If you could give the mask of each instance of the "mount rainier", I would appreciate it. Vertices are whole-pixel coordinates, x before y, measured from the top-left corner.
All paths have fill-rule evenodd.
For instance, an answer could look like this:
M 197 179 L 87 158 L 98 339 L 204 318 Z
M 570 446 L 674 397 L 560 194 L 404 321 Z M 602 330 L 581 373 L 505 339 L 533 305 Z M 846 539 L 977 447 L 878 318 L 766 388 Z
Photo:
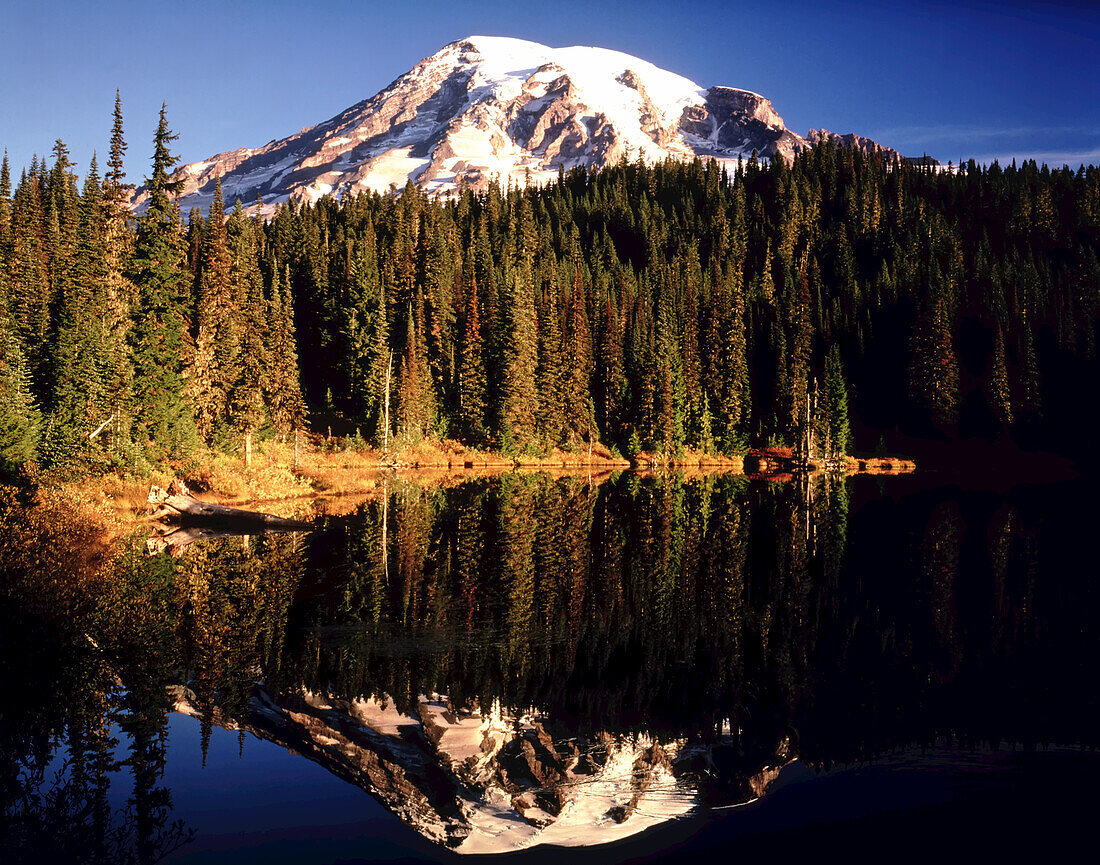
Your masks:
M 754 153 L 787 160 L 830 132 L 814 129 L 805 138 L 788 130 L 768 99 L 749 91 L 724 86 L 704 87 L 628 54 L 594 47 L 555 48 L 512 38 L 474 36 L 449 44 L 372 97 L 315 126 L 257 149 L 241 148 L 180 167 L 175 177 L 182 182 L 180 206 L 207 208 L 213 197 L 216 177 L 221 176 L 225 199 L 250 204 L 260 195 L 268 205 L 294 198 L 311 202 L 323 196 L 401 188 L 410 180 L 434 196 L 455 191 L 464 183 L 476 191 L 491 183 L 545 183 L 575 166 L 596 168 L 619 161 L 708 158 L 731 162 Z M 850 135 L 841 139 L 850 146 L 884 151 L 890 159 L 899 154 L 866 138 Z

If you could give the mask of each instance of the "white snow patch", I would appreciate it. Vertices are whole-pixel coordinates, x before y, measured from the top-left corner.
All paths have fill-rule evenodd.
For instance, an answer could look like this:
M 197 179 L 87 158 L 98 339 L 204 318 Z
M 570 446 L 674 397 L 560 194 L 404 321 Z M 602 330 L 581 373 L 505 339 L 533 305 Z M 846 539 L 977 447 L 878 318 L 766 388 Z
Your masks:
M 571 80 L 581 101 L 603 113 L 627 143 L 637 152 L 644 148 L 657 160 L 666 153 L 641 129 L 640 116 L 642 102 L 639 92 L 618 80 L 628 69 L 636 75 L 650 100 L 663 116 L 663 125 L 675 127 L 685 107 L 705 104 L 707 91 L 689 79 L 667 71 L 639 58 L 620 52 L 602 48 L 579 46 L 555 49 L 535 42 L 503 37 L 473 36 L 464 41 L 474 45 L 481 60 L 476 61 L 474 83 L 478 88 L 470 95 L 473 102 L 492 94 L 501 99 L 512 99 L 519 94 L 523 84 L 539 67 L 549 64 L 559 67 Z M 553 75 L 539 76 L 538 80 L 557 78 L 560 73 L 555 70 Z
M 499 853 L 545 843 L 566 846 L 588 846 L 616 841 L 667 821 L 685 816 L 698 806 L 698 793 L 680 786 L 670 771 L 659 767 L 650 774 L 648 788 L 640 796 L 635 809 L 624 822 L 618 823 L 607 813 L 615 806 L 628 805 L 635 792 L 633 772 L 635 761 L 651 743 L 643 737 L 635 741 L 625 740 L 609 755 L 607 763 L 594 775 L 576 775 L 569 791 L 571 798 L 556 819 L 537 809 L 527 811 L 534 817 L 553 820 L 544 828 L 538 828 L 522 818 L 512 806 L 509 795 L 499 788 L 490 788 L 481 802 L 467 802 L 470 833 L 457 850 L 461 853 Z
M 410 176 L 414 179 L 429 163 L 429 159 L 411 156 L 412 146 L 389 149 L 356 168 L 354 186 L 384 193 L 389 190 L 391 184 L 396 185 L 398 189 L 403 188 Z
M 361 699 L 353 702 L 351 708 L 355 718 L 359 723 L 383 735 L 401 736 L 401 727 L 419 726 L 419 719 L 403 713 L 397 709 L 392 699 L 385 697 L 380 700 L 374 697 L 365 700 Z

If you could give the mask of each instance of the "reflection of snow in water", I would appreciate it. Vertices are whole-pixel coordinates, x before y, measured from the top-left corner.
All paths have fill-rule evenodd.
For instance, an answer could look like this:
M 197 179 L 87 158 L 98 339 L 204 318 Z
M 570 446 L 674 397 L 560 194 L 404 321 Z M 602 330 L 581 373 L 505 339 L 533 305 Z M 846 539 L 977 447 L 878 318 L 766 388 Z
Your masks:
M 647 736 L 608 743 L 606 762 L 591 775 L 575 773 L 580 754 L 566 762 L 566 778 L 547 787 L 527 789 L 515 796 L 499 786 L 494 760 L 504 745 L 513 737 L 535 731 L 534 720 L 529 716 L 510 718 L 502 714 L 498 703 L 484 720 L 477 715 L 457 715 L 448 712 L 444 698 L 421 698 L 421 714 L 432 727 L 439 755 L 452 761 L 452 769 L 470 782 L 462 806 L 471 831 L 457 850 L 464 853 L 486 853 L 506 851 L 542 843 L 573 846 L 603 843 L 627 837 L 659 823 L 686 815 L 698 805 L 698 794 L 680 784 L 666 765 L 649 766 L 645 756 L 654 744 Z M 539 794 L 555 793 L 566 801 L 556 816 L 537 805 Z M 662 749 L 669 758 L 675 758 L 681 743 L 671 743 Z M 619 819 L 611 815 L 617 808 Z

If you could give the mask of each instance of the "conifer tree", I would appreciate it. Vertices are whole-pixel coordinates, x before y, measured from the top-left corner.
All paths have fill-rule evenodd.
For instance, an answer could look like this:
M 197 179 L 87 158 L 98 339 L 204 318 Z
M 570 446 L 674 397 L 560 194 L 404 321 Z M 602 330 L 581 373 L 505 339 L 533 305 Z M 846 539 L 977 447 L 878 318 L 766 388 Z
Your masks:
M 993 360 L 989 378 L 989 390 L 990 400 L 998 423 L 1004 428 L 1010 427 L 1014 420 L 1003 332 L 999 324 L 995 331 Z
M 468 259 L 465 287 L 466 305 L 461 335 L 458 374 L 458 425 L 461 433 L 474 441 L 483 441 L 487 436 L 486 420 L 487 398 L 487 380 L 485 364 L 485 350 L 481 332 L 479 292 L 472 265 L 472 260 Z
M 501 390 L 499 412 L 499 426 L 502 446 L 507 450 L 525 448 L 534 442 L 539 405 L 536 388 L 537 358 L 537 320 L 529 273 L 517 268 L 507 278 L 507 289 L 502 298 L 501 320 L 503 349 Z
M 53 306 L 52 286 L 48 264 L 49 252 L 46 237 L 46 222 L 43 204 L 43 185 L 36 156 L 28 173 L 24 172 L 14 194 L 12 208 L 11 259 L 9 266 L 8 312 L 14 331 L 29 367 L 32 388 L 41 402 L 43 397 L 48 399 L 52 382 L 52 352 L 47 350 L 51 340 L 51 310 Z
M 910 391 L 928 411 L 933 424 L 945 431 L 953 428 L 958 419 L 959 395 L 959 374 L 954 331 L 954 303 L 950 286 L 937 265 L 933 263 L 929 300 L 915 326 L 912 342 L 912 359 L 910 367 Z
M 368 221 L 356 238 L 351 254 L 347 299 L 344 311 L 344 338 L 347 344 L 350 394 L 356 415 L 381 437 L 383 418 L 384 385 L 387 365 L 390 361 L 390 340 L 385 286 L 379 269 L 374 226 Z
M 827 353 L 823 381 L 823 401 L 825 410 L 824 451 L 826 458 L 833 459 L 845 456 L 852 449 L 848 393 L 838 345 L 834 344 Z
M 631 384 L 630 424 L 632 428 L 631 437 L 640 446 L 653 438 L 655 429 L 656 384 L 655 377 L 656 364 L 652 315 L 648 300 L 650 294 L 648 282 L 643 276 L 638 286 L 626 339 L 627 351 L 627 377 Z M 628 449 L 636 452 L 635 448 Z
M 238 300 L 240 289 L 235 290 L 228 244 L 220 175 L 215 182 L 215 192 L 203 238 L 195 320 L 195 342 L 189 370 L 186 392 L 192 407 L 198 432 L 205 439 L 210 440 L 217 426 L 228 419 L 230 397 L 239 376 L 238 359 L 240 347 L 241 312 Z M 243 252 L 250 257 L 251 249 Z
M 175 451 L 189 447 L 195 437 L 194 421 L 184 395 L 185 341 L 190 295 L 184 263 L 180 215 L 173 198 L 178 189 L 178 182 L 171 180 L 169 173 L 176 161 L 168 147 L 177 136 L 169 130 L 166 115 L 166 106 L 162 106 L 155 135 L 151 175 L 147 182 L 148 200 L 145 212 L 138 220 L 130 276 L 138 291 L 134 326 L 130 332 L 134 371 L 134 420 L 139 441 L 157 450 Z
M 51 411 L 42 448 L 43 459 L 50 465 L 63 465 L 79 458 L 93 443 L 88 439 L 100 425 L 110 421 L 109 382 L 104 374 L 104 312 L 106 307 L 102 194 L 96 161 L 93 155 L 80 203 L 80 222 L 77 248 L 64 293 L 60 299 L 55 367 L 56 379 Z
M 420 282 L 422 286 L 425 306 L 426 355 L 432 383 L 436 398 L 441 407 L 448 408 L 453 405 L 452 390 L 455 362 L 454 329 L 456 319 L 453 303 L 455 269 L 443 225 L 443 214 L 421 221 Z
M 265 400 L 266 381 L 270 373 L 271 361 L 263 335 L 270 317 L 268 307 L 263 295 L 262 284 L 253 267 L 240 288 L 244 293 L 237 319 L 239 342 L 239 350 L 234 367 L 235 376 L 229 394 L 229 417 L 234 426 L 242 434 L 246 464 L 250 466 L 254 437 L 268 420 L 267 407 Z
M 0 166 L 0 264 L 7 266 L 10 254 L 11 204 L 12 188 L 8 156 L 6 148 Z
M 679 455 L 685 442 L 686 424 L 685 400 L 680 331 L 680 324 L 666 268 L 660 268 L 660 282 L 656 285 L 657 303 L 657 313 L 655 325 L 656 402 L 655 407 L 655 433 L 664 454 Z
M 404 331 L 405 335 L 404 348 L 397 370 L 397 414 L 400 433 L 410 440 L 416 441 L 428 433 L 434 419 L 434 403 L 425 352 L 422 320 L 411 301 L 407 306 Z
M 685 399 L 685 415 L 690 426 L 689 436 L 698 442 L 704 435 L 702 418 L 703 412 L 702 373 L 699 355 L 699 293 L 701 286 L 701 268 L 696 244 L 692 243 L 680 264 L 680 281 L 682 293 L 681 349 Z M 708 424 L 704 434 L 709 438 L 712 432 Z
M 266 399 L 276 432 L 285 436 L 290 432 L 300 429 L 305 423 L 306 409 L 300 386 L 300 376 L 295 335 L 293 300 L 289 287 L 289 273 L 285 271 L 281 279 L 277 266 L 273 270 L 273 281 L 268 330 L 268 347 L 269 368 L 264 380 Z
M 617 306 L 608 295 L 604 302 L 598 330 L 597 361 L 597 421 L 600 429 L 614 442 L 622 442 L 625 426 L 625 413 L 628 394 L 628 383 L 625 376 L 623 356 L 622 333 Z
M 4 275 L 0 271 L 0 470 L 9 471 L 35 458 L 41 427 L 41 416 L 33 395 L 30 370 L 12 321 L 7 311 L 7 288 Z
M 129 407 L 133 373 L 128 336 L 131 325 L 132 308 L 136 299 L 135 287 L 126 274 L 133 245 L 132 218 L 129 205 L 132 185 L 126 183 L 124 157 L 127 146 L 124 137 L 120 93 L 116 92 L 109 156 L 103 186 L 104 258 L 106 301 L 104 309 L 104 373 L 111 409 L 116 421 L 105 434 L 115 439 L 129 437 Z
M 558 299 L 559 289 L 556 280 L 552 274 L 544 287 L 542 303 L 538 315 L 539 326 L 538 341 L 538 364 L 536 374 L 538 398 L 538 427 L 552 447 L 563 443 L 567 421 L 566 408 L 566 380 L 570 374 L 566 367 Z
M 565 341 L 567 347 L 568 367 L 568 377 L 565 386 L 564 415 L 571 440 L 594 440 L 596 436 L 592 398 L 593 350 L 587 308 L 587 300 L 578 262 L 574 262 L 572 289 L 567 309 Z
M 1033 419 L 1039 416 L 1041 409 L 1041 395 L 1038 359 L 1031 327 L 1025 315 L 1022 315 L 1020 324 L 1021 340 L 1023 344 L 1021 351 L 1022 357 L 1022 363 L 1020 388 L 1020 408 Z

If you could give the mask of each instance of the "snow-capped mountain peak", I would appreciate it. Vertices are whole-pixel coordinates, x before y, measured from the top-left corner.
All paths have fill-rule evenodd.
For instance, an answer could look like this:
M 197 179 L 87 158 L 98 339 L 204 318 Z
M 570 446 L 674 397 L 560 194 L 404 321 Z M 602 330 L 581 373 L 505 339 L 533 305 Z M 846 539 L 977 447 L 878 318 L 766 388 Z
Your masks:
M 324 195 L 388 190 L 414 181 L 431 194 L 448 194 L 464 184 L 478 190 L 494 180 L 501 184 L 548 183 L 562 169 L 599 167 L 622 160 L 710 157 L 729 162 L 752 153 L 789 159 L 809 144 L 787 129 L 769 100 L 755 93 L 730 87 L 706 87 L 626 53 L 595 47 L 556 48 L 509 37 L 471 36 L 445 46 L 372 97 L 319 124 L 256 149 L 242 148 L 182 167 L 176 176 L 184 182 L 182 207 L 210 205 L 217 176 L 221 176 L 226 200 L 253 204 L 259 195 L 270 205 L 292 197 L 312 201 Z

